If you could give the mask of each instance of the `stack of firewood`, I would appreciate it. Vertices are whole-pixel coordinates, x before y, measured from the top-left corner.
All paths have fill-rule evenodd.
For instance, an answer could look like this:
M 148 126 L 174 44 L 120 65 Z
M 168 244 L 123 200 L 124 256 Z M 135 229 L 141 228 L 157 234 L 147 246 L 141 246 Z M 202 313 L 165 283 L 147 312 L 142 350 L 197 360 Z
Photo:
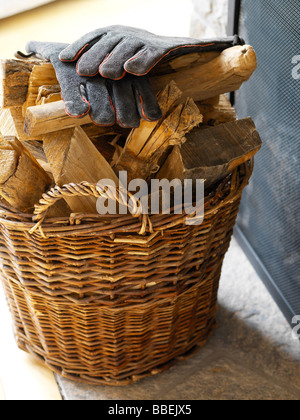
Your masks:
M 256 54 L 251 46 L 237 46 L 221 52 L 195 53 L 176 58 L 157 66 L 150 74 L 151 83 L 157 95 L 163 115 L 162 119 L 156 122 L 141 121 L 140 127 L 131 130 L 117 126 L 101 127 L 92 123 L 89 116 L 79 119 L 69 117 L 65 111 L 54 69 L 49 62 L 38 60 L 2 60 L 0 71 L 0 199 L 20 212 L 31 213 L 43 194 L 52 186 L 85 181 L 95 183 L 104 178 L 114 180 L 117 186 L 119 170 L 128 171 L 128 179 L 141 178 L 149 181 L 153 178 L 182 179 L 204 179 L 207 192 L 236 167 L 250 158 L 260 149 L 261 143 L 251 118 L 238 120 L 225 93 L 240 89 L 241 84 L 249 79 L 256 67 Z M 67 216 L 71 213 L 96 213 L 95 199 L 91 197 L 70 197 L 57 203 L 50 211 L 48 217 Z

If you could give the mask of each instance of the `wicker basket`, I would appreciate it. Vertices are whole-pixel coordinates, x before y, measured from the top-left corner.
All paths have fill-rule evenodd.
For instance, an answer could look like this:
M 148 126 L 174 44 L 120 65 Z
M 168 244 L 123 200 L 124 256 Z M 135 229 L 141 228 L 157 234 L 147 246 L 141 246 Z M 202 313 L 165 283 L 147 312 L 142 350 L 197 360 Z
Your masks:
M 201 226 L 187 226 L 183 215 L 150 215 L 153 232 L 140 236 L 141 220 L 130 216 L 72 215 L 70 219 L 47 219 L 36 226 L 32 221 L 32 216 L 19 213 L 5 207 L 0 207 L 0 258 L 1 278 L 13 320 L 15 337 L 20 348 L 37 356 L 52 370 L 65 377 L 86 383 L 120 385 L 130 383 L 150 374 L 159 372 L 205 343 L 216 325 L 216 309 L 219 280 L 223 259 L 229 245 L 238 210 L 243 188 L 247 185 L 253 169 L 253 160 L 233 171 L 205 201 L 205 219 Z M 97 195 L 94 185 L 84 184 L 57 188 L 46 195 L 36 211 L 40 220 L 46 209 L 55 201 L 65 195 Z

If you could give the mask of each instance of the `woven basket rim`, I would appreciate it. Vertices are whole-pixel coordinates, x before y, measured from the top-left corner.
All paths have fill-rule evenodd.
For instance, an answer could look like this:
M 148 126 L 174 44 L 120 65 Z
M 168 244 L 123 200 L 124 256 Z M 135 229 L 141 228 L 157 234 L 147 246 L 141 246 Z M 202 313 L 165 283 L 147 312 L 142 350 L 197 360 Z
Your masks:
M 133 215 L 131 214 L 121 215 L 79 214 L 72 214 L 68 217 L 60 217 L 47 219 L 43 218 L 37 223 L 33 214 L 29 214 L 23 213 L 14 209 L 8 205 L 0 202 L 0 223 L 12 229 L 28 232 L 29 237 L 37 235 L 38 237 L 59 236 L 65 233 L 71 235 L 82 234 L 87 230 L 91 228 L 98 230 L 111 231 L 113 227 L 118 226 L 117 232 L 123 231 L 128 234 L 132 234 L 141 233 L 141 224 L 145 223 L 141 214 Z M 239 166 L 230 174 L 219 183 L 214 190 L 206 196 L 204 201 L 205 217 L 211 214 L 215 214 L 230 201 L 234 201 L 248 183 L 253 170 L 254 158 Z M 142 233 L 150 235 L 156 230 L 161 231 L 166 229 L 170 226 L 182 224 L 186 219 L 187 215 L 184 211 L 182 214 L 173 214 L 171 208 L 171 214 L 150 214 L 146 217 L 154 227 L 154 231 L 146 228 Z M 36 208 L 40 206 L 49 195 L 53 195 L 53 191 L 61 193 L 67 192 L 70 185 L 72 187 L 95 188 L 94 184 L 84 182 L 80 184 L 69 184 L 62 187 L 55 186 L 49 192 L 45 193 Z M 241 180 L 239 176 L 239 168 L 245 167 L 245 176 Z

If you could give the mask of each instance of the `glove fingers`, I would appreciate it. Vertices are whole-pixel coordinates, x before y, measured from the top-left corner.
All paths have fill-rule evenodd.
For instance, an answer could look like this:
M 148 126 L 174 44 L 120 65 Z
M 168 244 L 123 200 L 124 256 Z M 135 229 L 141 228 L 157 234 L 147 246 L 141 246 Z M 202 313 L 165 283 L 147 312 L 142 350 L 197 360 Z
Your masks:
M 195 44 L 192 44 L 190 39 L 180 39 L 183 45 L 169 44 L 165 41 L 170 39 L 166 38 L 164 41 L 162 38 L 161 46 L 159 46 L 159 42 L 156 46 L 149 46 L 139 51 L 136 55 L 125 62 L 124 68 L 128 73 L 139 76 L 145 75 L 166 56 L 173 57 L 189 53 L 201 51 L 207 51 L 220 49 L 224 49 L 226 46 L 220 43 L 217 45 L 215 41 L 209 42 L 202 42 L 195 40 Z M 185 45 L 183 41 L 188 42 Z M 175 42 L 176 38 L 172 40 Z
M 140 123 L 140 118 L 139 113 L 137 108 L 136 99 L 130 78 L 126 77 L 118 81 L 112 82 L 113 92 L 113 99 L 116 112 L 117 122 L 120 126 L 125 127 L 135 128 L 139 127 Z
M 124 41 L 119 43 L 110 54 L 110 55 L 106 57 L 99 67 L 99 71 L 102 76 L 109 79 L 118 80 L 125 76 L 124 63 L 137 53 L 135 52 L 140 49 L 144 46 L 143 42 L 137 39 L 128 37 Z
M 94 45 L 85 53 L 82 56 L 77 63 L 77 71 L 79 75 L 84 76 L 95 76 L 99 71 L 99 67 L 102 62 L 109 56 L 112 51 L 120 41 L 121 37 L 120 35 L 105 35 Z
M 141 76 L 146 75 L 164 55 L 164 51 L 158 48 L 148 47 L 141 50 L 133 57 L 125 62 L 124 67 L 125 71 L 134 75 Z
M 87 95 L 91 106 L 90 115 L 93 122 L 98 125 L 109 126 L 114 125 L 116 120 L 115 110 L 114 109 L 112 99 L 110 95 L 109 90 L 104 79 L 98 76 L 90 80 L 88 80 L 86 85 Z
M 156 121 L 162 118 L 162 112 L 158 103 L 157 98 L 153 90 L 149 80 L 148 76 L 144 76 L 140 77 L 136 77 L 134 80 L 135 91 L 137 104 L 140 115 L 143 119 L 150 121 Z
M 60 61 L 68 62 L 77 60 L 80 56 L 82 54 L 89 49 L 93 45 L 95 41 L 99 40 L 101 36 L 105 34 L 109 28 L 105 28 L 101 29 L 97 29 L 93 31 L 86 34 L 71 44 L 67 46 L 60 52 L 59 57 Z

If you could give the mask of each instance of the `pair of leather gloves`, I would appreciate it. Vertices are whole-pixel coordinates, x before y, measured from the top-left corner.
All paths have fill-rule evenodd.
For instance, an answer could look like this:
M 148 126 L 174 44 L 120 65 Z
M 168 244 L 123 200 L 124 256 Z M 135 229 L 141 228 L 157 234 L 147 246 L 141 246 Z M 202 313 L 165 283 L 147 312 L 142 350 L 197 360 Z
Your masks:
M 111 26 L 90 32 L 71 44 L 30 41 L 26 46 L 29 58 L 33 55 L 39 58 L 50 60 L 56 72 L 65 106 L 66 111 L 70 116 L 78 118 L 82 117 L 89 113 L 92 120 L 96 125 L 110 126 L 116 123 L 123 127 L 138 127 L 141 118 L 150 121 L 155 121 L 161 118 L 162 114 L 149 80 L 148 73 L 159 62 L 164 59 L 189 53 L 203 51 L 221 51 L 244 42 L 237 37 L 205 41 L 189 38 L 174 38 L 155 35 L 144 30 L 123 26 Z

